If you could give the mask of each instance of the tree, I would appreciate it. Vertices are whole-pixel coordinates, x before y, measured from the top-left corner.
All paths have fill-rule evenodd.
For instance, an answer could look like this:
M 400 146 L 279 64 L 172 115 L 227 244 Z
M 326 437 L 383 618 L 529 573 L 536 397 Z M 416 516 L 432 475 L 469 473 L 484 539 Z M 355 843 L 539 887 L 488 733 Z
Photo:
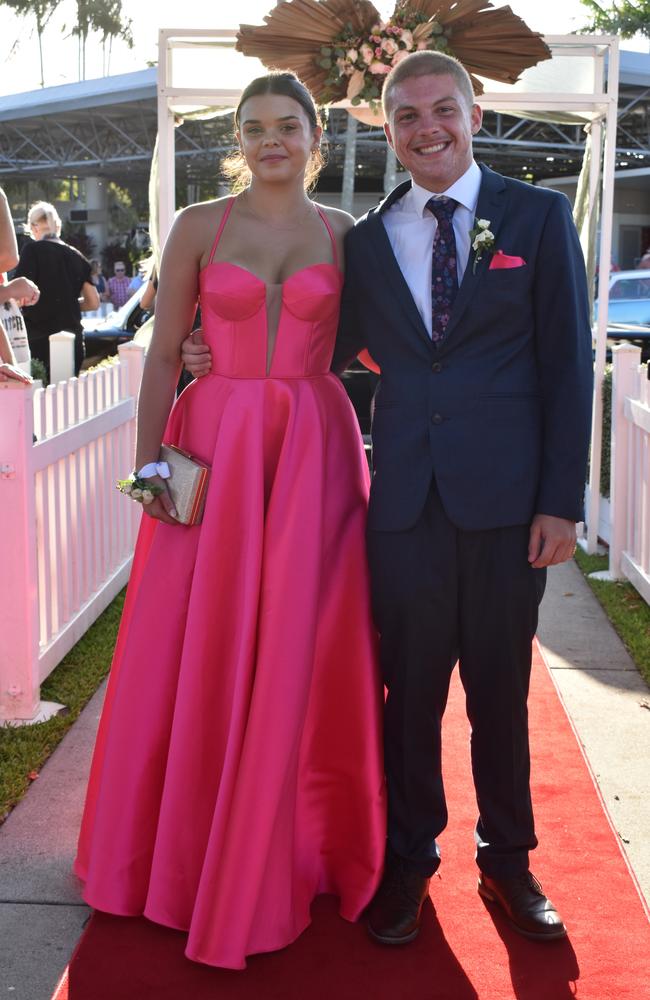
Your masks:
M 61 0 L 0 0 L 0 4 L 11 7 L 20 17 L 34 16 L 36 23 L 36 27 L 38 40 L 41 82 L 41 87 L 45 87 L 44 78 L 43 53 L 42 40 L 45 27 L 56 9 L 60 6 Z
M 103 55 L 103 71 L 107 74 L 110 61 L 110 56 L 113 40 L 118 37 L 125 42 L 129 48 L 133 48 L 133 37 L 131 29 L 132 20 L 124 17 L 122 0 L 76 0 L 77 14 L 77 23 L 72 29 L 72 34 L 77 36 L 79 43 L 79 79 L 85 79 L 86 69 L 86 46 L 89 34 L 94 31 L 101 36 Z M 107 57 L 107 42 L 108 44 L 108 60 Z
M 650 0 L 613 0 L 611 7 L 607 7 L 598 3 L 597 0 L 581 0 L 582 4 L 591 12 L 592 17 L 590 23 L 582 29 L 591 32 L 600 32 L 620 35 L 624 40 L 640 33 L 650 38 Z

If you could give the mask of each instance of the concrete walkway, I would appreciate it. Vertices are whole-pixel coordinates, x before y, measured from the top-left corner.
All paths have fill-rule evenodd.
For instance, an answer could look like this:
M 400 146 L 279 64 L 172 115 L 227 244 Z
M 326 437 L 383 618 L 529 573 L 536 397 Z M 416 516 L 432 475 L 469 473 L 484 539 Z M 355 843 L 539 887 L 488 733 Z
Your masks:
M 71 870 L 92 748 L 104 690 L 99 690 L 43 769 L 40 776 L 0 830 L 0 1000 L 48 1000 L 76 944 L 90 911 L 80 900 L 79 885 Z M 539 635 L 549 666 L 592 768 L 616 830 L 645 896 L 650 901 L 650 796 L 648 790 L 650 731 L 650 693 L 576 566 L 572 563 L 552 570 L 542 609 Z

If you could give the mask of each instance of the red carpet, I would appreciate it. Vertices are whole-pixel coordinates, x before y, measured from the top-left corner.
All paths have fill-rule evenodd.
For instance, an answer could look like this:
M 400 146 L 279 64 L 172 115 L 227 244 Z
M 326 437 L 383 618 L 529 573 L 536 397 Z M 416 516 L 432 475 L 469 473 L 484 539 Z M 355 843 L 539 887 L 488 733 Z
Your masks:
M 428 903 L 422 932 L 416 943 L 401 949 L 385 949 L 370 942 L 362 925 L 348 925 L 337 916 L 333 898 L 321 897 L 313 907 L 313 924 L 294 945 L 280 953 L 252 958 L 245 972 L 219 970 L 191 963 L 183 957 L 184 935 L 135 918 L 117 918 L 98 913 L 93 917 L 52 1000 L 366 1000 L 571 1000 L 649 1000 L 647 964 L 650 947 L 650 927 L 644 907 L 550 677 L 537 650 L 531 692 L 531 725 L 533 760 L 533 793 L 540 844 L 531 865 L 562 913 L 569 929 L 569 940 L 541 945 L 519 937 L 497 913 L 489 910 L 477 895 L 472 833 L 475 820 L 475 805 L 468 760 L 468 730 L 460 685 L 456 675 L 446 716 L 445 769 L 451 823 L 441 838 L 443 861 L 439 876 L 432 879 L 431 898 L 437 912 Z

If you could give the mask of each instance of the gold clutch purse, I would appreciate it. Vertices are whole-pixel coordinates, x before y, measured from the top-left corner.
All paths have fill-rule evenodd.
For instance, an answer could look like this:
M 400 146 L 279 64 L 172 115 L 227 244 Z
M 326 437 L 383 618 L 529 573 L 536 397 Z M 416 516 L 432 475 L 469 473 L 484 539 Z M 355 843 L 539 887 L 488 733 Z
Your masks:
M 210 472 L 210 468 L 200 463 L 186 452 L 174 446 L 162 444 L 160 452 L 160 460 L 168 463 L 170 475 L 166 483 L 177 512 L 179 522 L 186 525 L 195 525 L 200 523 L 202 519 Z

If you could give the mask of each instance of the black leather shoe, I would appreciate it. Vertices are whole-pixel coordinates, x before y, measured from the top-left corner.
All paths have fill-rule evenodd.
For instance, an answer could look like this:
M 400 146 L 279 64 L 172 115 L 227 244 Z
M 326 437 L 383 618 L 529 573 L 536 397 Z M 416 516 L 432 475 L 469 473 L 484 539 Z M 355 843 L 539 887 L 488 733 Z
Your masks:
M 429 878 L 414 871 L 401 859 L 391 855 L 387 861 L 387 865 L 382 882 L 375 897 L 370 905 L 368 913 L 368 929 L 371 937 L 383 944 L 396 945 L 406 944 L 414 939 L 419 931 L 422 906 L 428 894 Z
M 566 929 L 560 915 L 551 902 L 544 894 L 541 885 L 531 872 L 527 871 L 511 878 L 495 879 L 481 873 L 478 882 L 478 892 L 486 901 L 498 903 L 505 912 L 511 924 L 521 934 L 534 940 L 555 940 L 566 936 Z

